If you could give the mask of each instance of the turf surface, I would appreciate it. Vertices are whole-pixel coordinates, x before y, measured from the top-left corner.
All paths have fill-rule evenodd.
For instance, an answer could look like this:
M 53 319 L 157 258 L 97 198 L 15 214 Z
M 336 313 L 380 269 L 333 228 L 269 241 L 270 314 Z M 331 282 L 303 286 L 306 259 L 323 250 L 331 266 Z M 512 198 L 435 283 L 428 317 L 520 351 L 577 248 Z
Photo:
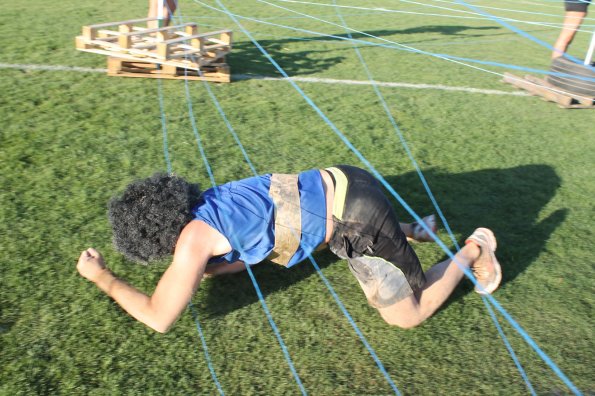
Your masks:
M 80 251 L 91 245 L 103 252 L 110 267 L 121 277 L 150 294 L 167 263 L 144 267 L 130 264 L 113 250 L 106 215 L 106 201 L 132 180 L 167 168 L 156 80 L 109 78 L 102 73 L 1 68 L 0 73 L 0 174 L 0 394 L 216 394 L 191 314 L 185 313 L 170 332 L 161 336 L 140 325 L 74 271 Z M 593 195 L 594 111 L 568 111 L 532 97 L 407 88 L 380 89 L 460 242 L 479 224 L 495 230 L 505 279 L 495 297 L 584 393 L 595 392 L 593 348 Z M 526 394 L 526 387 L 469 281 L 464 281 L 446 305 L 422 327 L 409 331 L 388 327 L 369 306 L 343 262 L 324 252 L 315 258 L 403 394 Z M 312 394 L 391 394 L 391 389 L 308 262 L 286 271 L 264 262 L 253 270 L 306 389 Z M 292 172 L 339 163 L 361 164 L 287 82 L 252 79 L 211 86 L 258 172 Z M 206 280 L 193 300 L 218 377 L 226 394 L 295 394 L 299 392 L 246 273 Z M 456 14 L 403 2 L 373 1 L 365 5 L 418 13 L 406 14 L 343 8 L 343 17 L 352 28 L 427 51 L 546 69 L 550 52 L 488 20 L 445 18 L 424 13 Z M 104 68 L 104 57 L 74 51 L 74 40 L 82 25 L 144 16 L 146 3 L 30 2 L 5 4 L 0 19 L 0 63 Z M 300 82 L 302 88 L 420 215 L 433 209 L 371 86 Z M 349 43 L 246 21 L 245 26 L 291 76 L 366 80 L 363 68 Z M 457 86 L 514 92 L 494 75 L 422 55 L 385 48 L 362 46 L 361 50 L 376 81 Z M 197 125 L 217 183 L 250 176 L 250 170 L 201 82 L 191 82 L 189 89 Z M 167 150 L 174 172 L 208 187 L 209 182 L 192 130 L 184 82 L 164 81 L 163 93 L 167 130 Z M 233 74 L 278 77 L 276 71 L 227 17 L 189 1 L 179 4 L 184 21 L 198 21 L 203 30 L 234 28 L 235 47 L 229 59 Z M 538 394 L 567 394 L 568 389 L 507 324 L 502 324 Z M 328 34 L 345 36 L 345 30 L 252 1 L 225 3 L 238 14 Z M 479 1 L 474 4 L 561 15 L 560 3 Z M 274 2 L 337 23 L 333 8 Z M 436 245 L 415 247 L 426 268 L 445 256 Z M 544 41 L 553 42 L 559 30 L 546 26 L 517 24 Z M 498 15 L 533 21 L 560 22 L 560 18 L 493 10 Z M 571 47 L 579 57 L 590 36 L 582 33 Z M 405 221 L 411 218 L 395 203 Z

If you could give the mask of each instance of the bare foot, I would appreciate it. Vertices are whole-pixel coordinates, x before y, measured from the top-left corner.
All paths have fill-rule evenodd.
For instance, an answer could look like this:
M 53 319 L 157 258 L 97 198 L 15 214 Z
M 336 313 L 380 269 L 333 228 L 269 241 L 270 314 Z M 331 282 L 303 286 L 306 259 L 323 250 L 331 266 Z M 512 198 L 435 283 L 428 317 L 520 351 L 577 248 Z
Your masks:
M 408 236 L 407 238 L 409 242 L 434 242 L 434 239 L 430 235 L 418 222 L 413 222 L 415 223 L 411 223 L 411 236 Z M 436 219 L 434 214 L 422 218 L 422 220 L 427 227 L 435 234 L 437 230 L 437 226 Z

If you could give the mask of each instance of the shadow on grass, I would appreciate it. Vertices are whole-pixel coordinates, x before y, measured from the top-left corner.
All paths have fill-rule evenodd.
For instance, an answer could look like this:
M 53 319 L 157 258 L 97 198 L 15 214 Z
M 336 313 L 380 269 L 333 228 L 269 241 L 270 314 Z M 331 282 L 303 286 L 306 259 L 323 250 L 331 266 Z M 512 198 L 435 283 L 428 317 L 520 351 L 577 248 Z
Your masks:
M 339 38 L 349 39 L 349 35 L 345 33 L 333 35 L 341 38 L 323 37 L 300 37 L 271 40 L 259 40 L 259 42 L 279 65 L 291 76 L 312 74 L 328 69 L 344 60 L 344 56 L 327 57 L 323 56 L 328 50 L 309 49 L 302 51 L 290 51 L 285 48 L 287 44 L 299 41 L 344 41 Z M 235 74 L 278 75 L 277 71 L 255 46 L 251 41 L 246 42 L 239 42 L 234 44 L 233 52 L 228 61 Z M 353 39 L 362 40 L 371 39 L 370 36 L 381 37 L 403 34 L 439 33 L 445 35 L 452 36 L 479 37 L 486 34 L 475 34 L 461 33 L 470 30 L 490 30 L 499 28 L 490 26 L 476 27 L 456 25 L 430 25 L 400 30 L 378 30 L 361 33 L 350 33 Z M 428 39 L 433 42 L 436 39 Z M 415 41 L 422 42 L 427 40 Z
M 402 34 L 411 34 L 438 33 L 444 35 L 461 35 L 467 37 L 479 37 L 488 35 L 492 36 L 492 33 L 484 34 L 467 34 L 469 33 L 460 34 L 469 30 L 497 30 L 501 28 L 494 26 L 488 26 L 478 27 L 458 25 L 427 25 L 425 26 L 419 26 L 412 28 L 397 30 L 379 30 L 361 33 L 351 33 L 351 37 L 355 39 L 367 39 L 372 38 L 368 35 L 380 37 Z M 349 34 L 338 34 L 334 36 L 348 38 Z
M 554 196 L 562 181 L 551 167 L 544 165 L 529 165 L 506 169 L 489 169 L 457 174 L 444 173 L 436 170 L 427 170 L 424 174 L 452 229 L 465 237 L 480 225 L 493 230 L 498 239 L 498 256 L 503 268 L 503 284 L 511 281 L 524 271 L 540 253 L 552 232 L 565 220 L 567 210 L 563 209 L 554 212 L 541 221 L 537 221 L 541 210 Z M 221 315 L 258 301 L 253 285 L 246 274 L 235 274 L 211 279 L 204 309 L 210 314 Z M 264 295 L 282 291 L 291 285 L 316 273 L 310 262 L 304 262 L 290 269 L 285 269 L 275 264 L 265 263 L 252 267 Z M 421 215 L 435 212 L 415 171 L 385 178 L 405 200 Z M 339 260 L 331 253 L 326 251 L 314 255 L 321 269 Z M 471 282 L 466 281 L 462 287 L 458 287 L 449 302 L 473 290 Z M 396 211 L 405 221 L 409 221 L 400 205 L 395 203 Z
M 486 227 L 492 229 L 497 237 L 498 245 L 497 256 L 503 268 L 503 279 L 501 285 L 511 282 L 529 266 L 542 251 L 549 237 L 566 218 L 568 209 L 558 209 L 538 222 L 541 211 L 555 195 L 561 181 L 554 169 L 546 165 L 526 165 L 507 169 L 490 169 L 458 174 L 450 174 L 432 170 L 425 171 L 424 175 L 453 231 L 460 235 L 459 245 L 463 245 L 465 239 L 476 227 Z M 417 213 L 433 213 L 434 210 L 416 173 L 412 172 L 400 176 L 387 177 L 387 181 L 414 207 Z M 449 300 L 451 302 L 474 289 L 471 281 L 465 280 L 455 291 Z M 446 236 L 443 240 L 447 246 L 453 245 Z M 399 213 L 404 213 L 399 204 L 394 203 Z M 425 202 L 417 207 L 415 202 Z

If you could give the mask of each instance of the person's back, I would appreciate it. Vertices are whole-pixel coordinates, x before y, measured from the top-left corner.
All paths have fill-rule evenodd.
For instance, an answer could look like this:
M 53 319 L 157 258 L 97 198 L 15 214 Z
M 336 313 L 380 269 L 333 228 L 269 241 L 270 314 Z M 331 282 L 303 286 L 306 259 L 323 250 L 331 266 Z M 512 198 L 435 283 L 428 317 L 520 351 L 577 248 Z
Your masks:
M 275 227 L 291 227 L 291 224 L 275 224 L 276 205 L 269 192 L 271 187 L 271 174 L 258 176 L 231 182 L 206 190 L 193 210 L 194 219 L 204 221 L 227 238 L 232 247 L 231 251 L 219 259 L 231 263 L 239 260 L 249 264 L 256 264 L 269 257 L 275 246 Z M 296 203 L 300 212 L 300 222 L 290 231 L 299 242 L 298 246 L 286 266 L 290 267 L 302 261 L 325 241 L 326 233 L 326 202 L 320 170 L 309 170 L 294 176 L 297 181 L 298 196 Z

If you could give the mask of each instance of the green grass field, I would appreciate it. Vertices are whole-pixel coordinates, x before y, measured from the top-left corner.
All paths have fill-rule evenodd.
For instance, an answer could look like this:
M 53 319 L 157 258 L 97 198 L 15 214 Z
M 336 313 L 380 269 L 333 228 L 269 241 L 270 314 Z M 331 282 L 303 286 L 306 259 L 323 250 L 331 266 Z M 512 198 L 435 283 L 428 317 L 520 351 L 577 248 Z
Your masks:
M 107 200 L 131 181 L 166 169 L 157 80 L 106 77 L 105 73 L 75 71 L 68 67 L 105 68 L 104 56 L 75 51 L 74 40 L 82 25 L 144 17 L 147 2 L 28 1 L 4 3 L 0 15 L 0 198 L 0 394 L 160 395 L 217 394 L 192 317 L 187 311 L 169 333 L 161 336 L 134 320 L 74 270 L 80 252 L 91 245 L 101 251 L 115 273 L 150 294 L 167 263 L 145 267 L 126 262 L 113 248 L 106 213 Z M 451 91 L 435 88 L 381 87 L 382 92 L 459 241 L 481 225 L 495 230 L 505 280 L 494 296 L 584 394 L 595 393 L 593 321 L 595 187 L 593 162 L 595 121 L 594 110 L 565 110 L 534 97 Z M 403 395 L 527 394 L 527 388 L 470 281 L 464 281 L 442 310 L 416 330 L 391 329 L 368 304 L 344 262 L 325 252 L 315 258 Z M 234 50 L 228 59 L 233 74 L 256 77 L 211 86 L 258 172 L 293 172 L 340 163 L 363 166 L 287 81 L 256 79 L 280 75 L 229 18 L 189 0 L 179 3 L 182 20 L 199 22 L 202 30 L 234 29 Z M 313 395 L 392 394 L 391 388 L 308 261 L 287 271 L 265 262 L 253 269 L 306 390 Z M 217 376 L 226 395 L 279 395 L 300 393 L 246 273 L 205 280 L 193 300 Z M 410 3 L 375 0 L 364 5 L 410 12 L 398 13 L 346 8 L 341 11 L 351 28 L 426 51 L 544 69 L 549 68 L 549 51 L 489 20 L 447 18 L 438 14 L 471 16 Z M 420 215 L 433 212 L 432 205 L 371 86 L 299 81 L 300 86 Z M 350 43 L 245 20 L 245 26 L 292 77 L 367 81 L 366 74 Z M 376 81 L 450 86 L 515 92 L 496 75 L 418 54 L 380 47 L 359 46 Z M 189 88 L 196 121 L 217 184 L 252 175 L 202 82 L 191 82 Z M 167 129 L 167 150 L 174 172 L 209 188 L 210 183 L 193 135 L 184 81 L 163 81 L 163 95 Z M 570 391 L 500 316 L 501 322 L 538 395 L 570 395 Z M 345 30 L 255 1 L 224 2 L 236 14 L 332 35 L 345 35 Z M 478 1 L 473 4 L 560 15 L 556 17 L 499 10 L 489 12 L 516 19 L 560 23 L 562 3 L 535 1 Z M 273 2 L 338 24 L 333 7 Z M 446 256 L 435 244 L 415 246 L 425 269 Z M 555 42 L 559 28 L 518 23 L 518 27 L 549 43 Z M 583 56 L 590 36 L 580 32 L 572 46 L 572 55 Z M 31 65 L 65 67 L 56 71 L 32 69 Z M 421 2 L 464 10 L 449 3 Z M 411 217 L 395 202 L 404 221 Z M 356 33 L 356 39 L 381 42 Z M 500 74 L 506 69 L 484 67 Z

